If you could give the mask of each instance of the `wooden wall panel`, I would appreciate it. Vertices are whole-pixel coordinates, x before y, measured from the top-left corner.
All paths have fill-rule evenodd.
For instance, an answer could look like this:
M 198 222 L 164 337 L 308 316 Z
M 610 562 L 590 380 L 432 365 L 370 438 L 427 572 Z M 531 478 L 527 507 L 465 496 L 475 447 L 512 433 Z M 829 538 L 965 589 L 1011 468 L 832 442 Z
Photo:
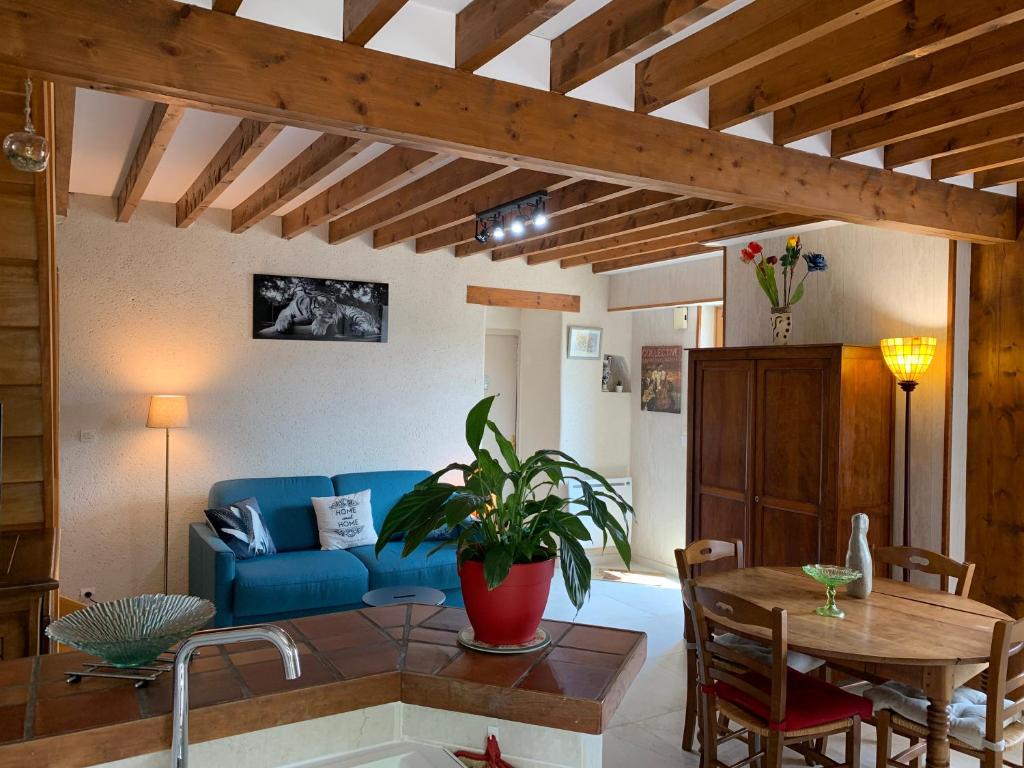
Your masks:
M 0 262 L 0 326 L 13 327 L 36 328 L 40 325 L 39 308 L 39 288 L 35 266 L 6 266 Z
M 38 436 L 42 435 L 43 427 L 42 401 L 38 387 L 24 386 L 26 387 L 0 387 L 0 401 L 4 406 L 4 437 Z
M 23 385 L 40 384 L 41 370 L 39 335 L 35 329 L 8 328 L 0 327 L 0 385 Z
M 0 260 L 18 260 L 37 261 L 37 245 L 36 226 L 34 218 L 34 203 L 31 197 L 6 194 L 0 194 L 0 229 L 3 233 L 0 243 Z
M 966 490 L 966 558 L 977 565 L 971 596 L 1017 617 L 1024 615 L 1024 569 L 1018 567 L 1024 558 L 1024 382 L 1024 242 L 995 246 L 974 246 L 972 250 L 970 296 L 970 329 L 968 349 L 968 408 Z
M 45 521 L 43 487 L 41 482 L 4 485 L 2 492 L 2 500 L 0 508 L 0 530 L 7 528 L 42 527 Z
M 41 482 L 43 478 L 43 462 L 42 441 L 41 437 L 5 437 L 3 441 L 4 459 L 0 480 L 6 485 L 12 483 Z

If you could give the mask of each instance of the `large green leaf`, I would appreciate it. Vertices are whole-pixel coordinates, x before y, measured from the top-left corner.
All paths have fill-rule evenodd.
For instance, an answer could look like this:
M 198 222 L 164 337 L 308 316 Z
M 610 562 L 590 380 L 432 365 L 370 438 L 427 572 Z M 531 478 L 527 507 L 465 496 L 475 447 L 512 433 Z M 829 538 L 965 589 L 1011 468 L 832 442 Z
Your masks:
M 503 457 L 509 469 L 514 472 L 520 470 L 520 462 L 513 445 L 501 432 L 495 423 L 489 420 L 487 423 L 487 427 L 492 433 Z
M 401 498 L 389 512 L 382 524 L 375 549 L 378 555 L 387 542 L 397 534 L 406 533 L 406 542 L 414 541 L 414 547 L 420 543 L 413 533 L 425 527 L 424 537 L 432 529 L 440 526 L 444 521 L 444 505 L 456 488 L 447 483 L 415 489 Z
M 512 551 L 507 545 L 502 544 L 489 548 L 483 562 L 485 580 L 489 590 L 493 590 L 501 584 L 509 574 L 514 560 Z
M 794 291 L 792 296 L 790 300 L 790 305 L 796 304 L 804 295 L 805 289 L 803 282 L 801 282 Z
M 477 403 L 469 412 L 466 422 L 466 441 L 474 456 L 478 453 L 493 402 L 495 396 L 490 396 Z
M 559 551 L 562 575 L 571 601 L 578 610 L 582 608 L 590 588 L 591 576 L 591 564 L 582 545 L 575 539 L 571 537 L 560 537 L 561 546 Z

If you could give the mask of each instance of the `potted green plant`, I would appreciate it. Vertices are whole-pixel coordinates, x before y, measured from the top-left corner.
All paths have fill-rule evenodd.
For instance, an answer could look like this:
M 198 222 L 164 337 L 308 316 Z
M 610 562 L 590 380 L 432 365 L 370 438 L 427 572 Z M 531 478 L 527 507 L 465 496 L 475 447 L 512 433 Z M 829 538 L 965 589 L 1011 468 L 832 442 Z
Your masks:
M 474 458 L 470 464 L 453 463 L 425 479 L 397 502 L 382 524 L 376 552 L 397 535 L 404 535 L 403 557 L 411 554 L 434 530 L 446 526 L 453 532 L 453 542 L 441 542 L 430 554 L 445 546 L 457 546 L 460 579 L 466 610 L 477 640 L 493 645 L 521 645 L 533 640 L 546 606 L 555 564 L 558 559 L 569 598 L 580 609 L 590 589 L 591 565 L 582 544 L 592 538 L 580 517 L 589 517 L 602 533 L 603 543 L 612 542 L 628 568 L 630 560 L 628 526 L 632 508 L 604 477 L 559 450 L 541 450 L 523 459 L 489 417 L 494 397 L 487 397 L 471 409 L 466 420 L 466 440 Z M 567 499 L 557 492 L 568 479 L 577 479 L 582 490 L 579 498 Z M 493 435 L 500 457 L 481 445 L 486 431 Z M 442 480 L 451 473 L 461 473 L 461 485 Z M 582 511 L 572 512 L 570 504 L 578 504 Z

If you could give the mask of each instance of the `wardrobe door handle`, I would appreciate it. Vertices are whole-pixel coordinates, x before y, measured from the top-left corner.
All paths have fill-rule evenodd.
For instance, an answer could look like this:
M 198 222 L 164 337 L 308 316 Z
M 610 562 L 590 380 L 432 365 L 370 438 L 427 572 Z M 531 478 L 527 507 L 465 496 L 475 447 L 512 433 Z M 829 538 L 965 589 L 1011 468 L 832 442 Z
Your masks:
M 760 501 L 759 496 L 755 496 L 754 498 L 754 502 L 757 503 Z

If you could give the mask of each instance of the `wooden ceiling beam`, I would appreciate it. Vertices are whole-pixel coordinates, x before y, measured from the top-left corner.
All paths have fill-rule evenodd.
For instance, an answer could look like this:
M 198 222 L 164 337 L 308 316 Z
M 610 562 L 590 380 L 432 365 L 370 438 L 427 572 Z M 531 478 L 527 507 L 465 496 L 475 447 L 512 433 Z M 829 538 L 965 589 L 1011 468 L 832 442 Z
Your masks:
M 476 187 L 453 198 L 374 230 L 374 248 L 381 248 L 412 239 L 425 239 L 432 235 L 454 231 L 466 222 L 475 222 L 476 214 L 537 191 L 545 190 L 550 191 L 573 182 L 569 177 L 537 171 L 519 169 L 508 175 Z M 458 240 L 445 242 L 427 250 L 432 250 L 454 244 Z
M 244 0 L 213 0 L 213 10 L 231 15 L 235 15 L 239 9 L 243 1 Z
M 543 229 L 531 229 L 514 241 L 516 245 L 549 237 L 557 233 L 616 217 L 631 212 L 659 205 L 675 198 L 671 193 L 656 192 L 648 190 L 638 190 L 581 207 L 576 207 L 569 211 L 558 210 L 553 212 L 548 211 L 549 221 L 548 226 Z M 422 245 L 427 250 L 472 241 L 476 233 L 476 224 L 475 219 L 458 226 L 444 231 L 439 238 L 422 238 Z M 418 253 L 421 242 L 417 241 Z
M 726 0 L 613 0 L 553 40 L 551 44 L 550 82 L 552 91 L 565 93 L 587 82 L 687 27 L 727 4 Z
M 683 198 L 585 226 L 526 242 L 518 242 L 495 249 L 491 258 L 496 261 L 529 255 L 532 263 L 557 260 L 559 254 L 566 248 L 628 232 L 632 235 L 652 228 L 663 227 L 672 223 L 689 219 L 719 208 L 730 207 L 730 204 L 699 198 Z
M 328 241 L 333 244 L 344 242 L 378 226 L 383 226 L 426 209 L 438 202 L 443 202 L 478 186 L 506 176 L 514 171 L 513 167 L 464 158 L 459 158 L 445 166 L 391 193 L 338 218 L 330 221 Z
M 470 72 L 476 70 L 517 42 L 570 4 L 573 0 L 474 0 L 456 14 L 456 39 L 455 44 L 456 68 Z
M 804 46 L 793 49 L 752 71 L 735 76 L 712 87 L 710 94 L 710 127 L 719 130 L 832 90 L 905 62 L 978 36 L 996 27 L 1024 19 L 1024 0 L 1007 0 L 1003 2 L 964 2 L 960 0 L 917 0 L 892 5 Z
M 369 140 L 359 140 L 351 137 L 325 134 L 318 138 L 262 186 L 231 211 L 231 232 L 240 234 L 269 216 L 340 168 L 373 143 Z
M 974 173 L 1018 162 L 1024 159 L 1024 138 L 1018 138 L 931 160 L 931 175 L 934 180 L 943 179 L 970 173 Z
M 580 295 L 527 291 L 468 285 L 466 303 L 471 304 L 537 310 L 544 310 L 580 313 L 581 301 Z
M 748 206 L 715 210 L 705 214 L 636 231 L 626 231 L 613 236 L 595 239 L 539 253 L 530 254 L 527 258 L 528 264 L 534 265 L 601 252 L 614 251 L 625 248 L 622 254 L 646 252 L 655 248 L 662 248 L 682 242 L 684 235 L 714 226 L 761 217 L 770 212 Z
M 899 1 L 893 0 L 757 0 L 638 63 L 635 69 L 635 107 L 638 112 L 649 113 L 703 89 L 766 64 L 779 55 L 801 47 Z
M 66 83 L 55 83 L 54 88 L 54 146 L 52 154 L 54 164 L 55 214 L 60 217 L 66 217 L 69 211 L 70 193 L 69 189 L 75 114 L 76 88 Z
M 300 206 L 286 213 L 282 218 L 282 237 L 291 239 L 342 214 L 390 193 L 452 161 L 454 157 L 441 155 L 424 150 L 405 147 L 391 147 L 379 156 L 340 180 Z
M 284 125 L 248 119 L 243 119 L 217 152 L 190 187 L 176 203 L 177 228 L 188 228 L 269 145 L 283 129 Z
M 818 221 L 814 218 L 791 214 L 782 213 L 766 214 L 762 211 L 760 216 L 730 223 L 692 230 L 679 236 L 644 242 L 564 260 L 560 263 L 564 269 L 591 263 L 594 267 L 605 264 L 623 264 L 610 269 L 616 269 L 660 260 L 650 255 L 664 249 L 683 246 L 699 246 L 706 251 L 716 249 L 715 241 L 738 237 L 744 237 L 776 229 L 795 227 Z M 597 272 L 609 271 L 603 268 L 593 270 Z M 646 256 L 650 261 L 641 261 Z M 626 259 L 636 259 L 627 263 Z
M 1024 105 L 1024 72 L 1018 72 L 943 96 L 932 98 L 834 130 L 831 136 L 831 154 L 839 157 L 920 137 L 977 120 L 1010 112 Z
M 1004 242 L 1017 236 L 1015 202 L 1006 197 L 816 155 L 479 76 L 166 0 L 34 0 L 29 7 L 19 0 L 0 0 L 0 62 L 89 87 L 131 92 L 155 99 L 332 133 L 360 134 L 384 141 L 635 188 L 645 188 L 857 223 L 880 225 L 975 242 Z
M 776 111 L 773 116 L 775 144 L 784 144 L 885 114 L 927 98 L 940 96 L 999 77 L 1024 70 L 1024 57 L 1019 56 L 1024 44 L 1024 23 L 1017 22 L 926 56 L 896 66 L 866 78 Z
M 718 252 L 724 254 L 724 248 L 706 245 L 699 243 L 691 243 L 661 249 L 639 255 L 599 262 L 592 265 L 592 273 L 599 274 L 621 270 L 633 267 L 665 262 L 688 257 Z
M 884 152 L 884 165 L 888 168 L 894 168 L 925 160 L 938 158 L 1024 136 L 1024 108 L 1019 107 L 1013 111 L 984 118 L 959 125 L 949 129 L 930 133 L 886 146 Z
M 133 154 L 133 158 L 116 195 L 116 220 L 123 223 L 128 222 L 136 209 L 174 133 L 184 116 L 185 108 L 154 102 L 149 118 Z
M 406 5 L 407 0 L 344 0 L 343 15 L 343 41 L 363 47 Z
M 974 176 L 974 185 L 976 189 L 980 189 L 997 186 L 1002 184 L 1019 182 L 1024 181 L 1024 161 L 1014 163 L 977 172 Z
M 586 179 L 575 182 L 550 194 L 546 205 L 548 214 L 556 222 L 558 217 L 600 202 L 617 198 L 633 192 L 630 188 L 605 182 Z M 491 243 L 480 243 L 475 240 L 455 244 L 455 257 L 463 257 L 490 250 L 494 247 Z

